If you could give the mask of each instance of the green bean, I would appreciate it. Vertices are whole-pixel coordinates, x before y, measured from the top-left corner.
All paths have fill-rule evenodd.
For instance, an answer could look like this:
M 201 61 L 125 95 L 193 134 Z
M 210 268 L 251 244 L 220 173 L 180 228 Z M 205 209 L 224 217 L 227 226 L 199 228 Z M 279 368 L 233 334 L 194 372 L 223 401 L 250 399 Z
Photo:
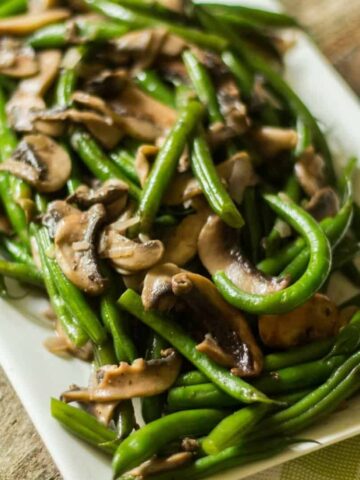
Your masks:
M 194 175 L 197 179 L 206 198 L 211 208 L 225 223 L 234 228 L 239 228 L 244 225 L 244 221 L 241 215 L 224 186 L 219 177 L 211 156 L 210 150 L 207 144 L 205 136 L 203 132 L 199 132 L 194 139 L 192 145 L 191 160 L 191 164 Z
M 108 365 L 112 365 L 116 364 L 116 358 L 113 346 L 109 339 L 103 343 L 98 345 L 94 344 L 93 346 L 94 354 L 94 364 L 97 369 L 103 366 Z
M 129 436 L 136 426 L 136 422 L 134 408 L 133 404 L 131 400 L 127 400 L 120 402 L 117 411 L 118 417 L 117 424 L 118 437 L 121 441 Z
M 252 262 L 254 263 L 258 260 L 259 250 L 262 234 L 262 228 L 260 222 L 259 216 L 253 214 L 257 211 L 256 191 L 255 187 L 247 187 L 244 193 L 243 202 L 243 212 L 246 226 L 244 230 L 243 239 L 248 251 Z
M 174 413 L 161 418 L 146 425 L 139 430 L 134 432 L 120 444 L 115 453 L 113 460 L 113 466 L 114 474 L 118 476 L 137 466 L 158 452 L 163 447 L 173 440 L 186 436 L 199 436 L 207 433 L 224 417 L 225 413 L 220 410 L 204 409 L 202 410 L 192 410 Z
M 76 86 L 78 78 L 78 67 L 86 52 L 86 46 L 79 46 L 77 47 L 73 47 L 67 50 L 62 62 L 62 69 L 58 78 L 55 90 L 55 102 L 57 107 L 69 107 L 71 104 L 71 98 Z
M 139 206 L 139 211 L 141 223 L 141 231 L 148 232 L 151 227 L 161 202 L 163 196 L 175 171 L 179 159 L 182 153 L 188 139 L 194 128 L 200 121 L 203 111 L 201 105 L 195 101 L 190 101 L 185 108 L 181 111 L 175 124 L 166 139 L 154 163 L 143 189 Z
M 211 123 L 223 122 L 223 116 L 220 110 L 216 94 L 216 90 L 206 69 L 200 62 L 194 53 L 188 50 L 183 53 L 183 60 L 192 83 L 198 97 L 208 110 Z
M 119 362 L 125 361 L 131 363 L 138 357 L 136 348 L 128 333 L 128 329 L 126 313 L 119 309 L 114 299 L 112 292 L 109 292 L 102 295 L 100 302 L 100 309 L 103 322 L 112 337 L 117 360 Z
M 43 288 L 43 279 L 41 273 L 33 266 L 27 264 L 16 262 L 11 262 L 1 259 L 0 260 L 0 275 L 16 279 L 27 284 L 42 288 Z
M 225 51 L 222 55 L 222 60 L 227 67 L 234 76 L 235 79 L 240 90 L 241 95 L 248 99 L 250 98 L 253 90 L 253 85 L 254 81 L 253 76 L 247 67 L 230 51 Z
M 24 211 L 19 205 L 20 201 L 30 198 L 31 194 L 31 190 L 27 184 L 21 180 L 12 176 L 6 172 L 0 172 L 0 195 L 6 212 L 11 224 L 21 240 L 28 249 L 30 248 L 29 243 L 27 223 Z M 6 110 L 6 99 L 2 88 L 0 86 L 0 160 L 4 161 L 11 155 L 16 147 L 17 143 L 16 137 L 12 131 L 8 126 Z
M 288 105 L 295 118 L 301 118 L 307 124 L 313 135 L 314 140 L 325 161 L 329 180 L 333 184 L 336 178 L 332 161 L 332 157 L 325 137 L 313 116 L 306 106 L 283 78 L 269 64 L 264 58 L 259 54 L 245 41 L 239 37 L 230 24 L 224 25 L 202 8 L 197 5 L 197 13 L 198 17 L 207 30 L 218 33 L 228 40 L 244 62 L 252 69 L 254 73 L 261 73 L 275 93 Z
M 65 46 L 70 42 L 69 33 L 69 24 L 65 23 L 60 23 L 48 25 L 38 30 L 28 37 L 27 44 L 36 49 L 45 48 L 60 48 Z
M 278 274 L 283 269 L 293 261 L 296 261 L 296 266 L 300 261 L 299 269 L 304 268 L 304 263 L 308 261 L 309 250 L 304 239 L 300 237 L 289 245 L 280 250 L 277 254 L 272 257 L 270 257 L 257 264 L 257 268 L 267 274 L 272 275 Z M 347 231 L 351 223 L 353 204 L 351 198 L 348 198 L 340 210 L 334 218 L 325 218 L 320 224 L 322 228 L 334 248 L 339 243 Z M 296 259 L 301 253 L 301 259 L 297 260 Z M 302 253 L 305 249 L 307 253 Z
M 231 396 L 246 403 L 251 403 L 257 401 L 266 403 L 272 401 L 259 391 L 248 384 L 240 378 L 233 375 L 226 369 L 213 362 L 208 356 L 196 350 L 196 342 L 189 337 L 171 318 L 154 311 L 145 311 L 142 304 L 140 296 L 133 291 L 129 289 L 120 297 L 119 302 L 122 307 L 140 320 L 175 347 L 180 353 L 192 363 L 216 385 Z
M 142 418 L 144 419 L 145 423 L 149 423 L 161 417 L 163 411 L 164 403 L 164 395 L 156 395 L 154 396 L 141 398 L 141 402 Z M 168 345 L 166 341 L 161 337 L 154 333 L 152 333 L 150 339 L 150 344 L 147 350 L 146 355 L 146 359 L 154 359 L 161 358 L 161 353 Z
M 80 326 L 88 335 L 91 340 L 96 344 L 101 344 L 106 338 L 106 332 L 95 314 L 86 301 L 82 293 L 71 283 L 67 279 L 57 264 L 55 260 L 47 256 L 47 263 L 52 277 L 61 298 L 66 300 L 67 307 L 72 314 L 78 321 Z M 38 245 L 46 252 L 51 246 L 51 242 L 46 229 L 41 228 L 34 231 Z
M 34 262 L 32 258 L 23 244 L 16 241 L 6 236 L 2 236 L 0 241 L 1 243 L 14 261 L 25 264 L 31 267 L 34 267 Z
M 26 0 L 5 0 L 1 3 L 0 8 L 0 18 L 4 18 L 24 12 L 26 10 L 27 2 Z
M 315 341 L 309 344 L 302 346 L 293 348 L 283 352 L 270 353 L 264 357 L 264 371 L 270 372 L 276 370 L 314 360 L 321 358 L 329 352 L 334 342 L 334 337 Z
M 336 338 L 334 343 L 329 353 L 328 352 L 328 357 L 345 354 L 347 355 L 351 354 L 359 348 L 360 344 L 360 311 L 357 311 L 353 316 L 350 321 L 346 326 L 342 328 L 340 332 Z
M 167 398 L 167 407 L 169 411 L 173 411 L 200 408 L 218 408 L 239 407 L 240 401 L 228 395 L 211 383 L 203 383 L 199 384 L 175 387 L 169 390 Z
M 360 241 L 360 206 L 356 203 L 354 203 L 354 212 L 352 226 L 353 231 L 357 239 Z
M 122 180 L 129 185 L 129 194 L 134 200 L 138 200 L 140 196 L 140 189 L 125 175 L 123 173 L 118 166 L 114 164 L 101 148 L 96 141 L 92 138 L 90 134 L 85 131 L 77 128 L 71 135 L 71 145 L 78 154 L 81 159 L 93 174 L 96 177 L 103 181 L 115 178 Z
M 89 7 L 102 14 L 117 21 L 124 23 L 134 28 L 142 28 L 156 25 L 166 27 L 168 31 L 185 39 L 186 40 L 204 48 L 208 48 L 215 51 L 222 51 L 229 43 L 220 36 L 207 33 L 200 30 L 161 19 L 148 15 L 144 15 L 105 0 L 84 0 Z
M 268 394 L 276 394 L 315 386 L 327 379 L 334 369 L 343 363 L 346 358 L 343 354 L 327 359 L 323 359 L 296 365 L 289 367 L 283 368 L 274 372 L 266 373 L 254 380 L 253 384 L 256 388 L 260 389 Z
M 118 443 L 119 443 L 115 432 L 106 427 L 98 421 L 90 414 L 79 408 L 76 408 L 52 397 L 51 402 L 51 415 L 56 419 L 67 429 L 71 431 L 74 435 L 104 451 L 109 454 L 115 453 Z
M 310 258 L 308 266 L 302 277 L 296 282 L 283 290 L 265 295 L 253 294 L 243 291 L 236 287 L 223 272 L 215 273 L 214 281 L 221 294 L 231 304 L 236 307 L 252 313 L 263 313 L 278 314 L 292 310 L 306 301 L 322 286 L 328 275 L 331 265 L 331 252 L 329 242 L 319 224 L 305 211 L 290 200 L 271 195 L 264 195 L 265 200 L 277 214 L 291 225 L 295 230 L 304 235 L 309 246 Z
M 67 307 L 64 299 L 59 294 L 55 280 L 51 272 L 48 264 L 49 260 L 46 255 L 46 251 L 43 244 L 37 240 L 38 233 L 34 231 L 34 227 L 32 227 L 33 232 L 37 241 L 38 248 L 44 282 L 52 307 L 66 335 L 77 347 L 81 347 L 88 341 L 89 337 L 71 315 Z
M 260 25 L 278 27 L 285 27 L 298 26 L 297 20 L 294 18 L 284 13 L 275 12 L 264 9 L 239 5 L 220 5 L 216 2 L 207 1 L 202 3 L 202 5 L 217 13 L 218 12 L 227 12 L 230 16 L 243 18 L 255 22 Z
M 189 465 L 178 469 L 158 474 L 152 476 L 152 480 L 198 480 L 209 476 L 230 468 L 238 467 L 252 462 L 256 462 L 275 455 L 279 453 L 287 446 L 294 442 L 292 440 L 280 438 L 278 439 L 272 439 L 267 442 L 263 442 L 260 444 L 254 444 L 242 445 L 234 447 L 230 447 L 223 451 L 215 455 L 211 455 L 200 458 Z M 134 480 L 134 476 L 123 476 L 118 480 Z
M 236 446 L 244 435 L 253 429 L 264 417 L 270 410 L 271 406 L 263 404 L 256 404 L 254 405 L 246 406 L 226 417 L 219 423 L 214 428 L 202 442 L 202 448 L 207 455 L 214 455 L 232 446 Z
M 131 154 L 122 147 L 117 150 L 111 153 L 110 157 L 112 160 L 123 173 L 125 175 L 131 180 L 135 185 L 140 186 L 139 178 L 134 165 L 135 160 Z
M 175 98 L 173 90 L 165 84 L 155 71 L 151 70 L 144 70 L 137 73 L 135 78 L 137 84 L 142 90 L 150 95 L 154 98 L 168 106 L 174 109 L 175 105 Z
M 190 371 L 186 373 L 179 375 L 179 376 L 175 384 L 177 386 L 185 386 L 196 385 L 204 383 L 207 383 L 208 381 L 207 377 L 205 376 L 200 372 L 195 370 L 196 371 Z

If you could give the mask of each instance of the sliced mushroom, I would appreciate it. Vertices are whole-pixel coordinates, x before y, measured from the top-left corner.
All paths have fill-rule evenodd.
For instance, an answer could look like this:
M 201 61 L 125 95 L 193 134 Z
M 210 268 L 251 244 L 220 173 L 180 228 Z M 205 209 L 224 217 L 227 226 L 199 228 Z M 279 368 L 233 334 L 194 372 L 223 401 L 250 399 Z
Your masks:
M 22 15 L 18 15 L 0 20 L 0 35 L 4 35 L 7 34 L 17 36 L 24 36 L 30 34 L 44 26 L 64 20 L 70 16 L 71 12 L 66 9 L 58 8 L 56 9 L 52 9 L 42 12 L 34 13 L 30 13 Z
M 264 344 L 271 347 L 284 349 L 295 346 L 308 343 L 315 340 L 330 337 L 336 335 L 339 329 L 340 315 L 335 303 L 330 300 L 327 296 L 320 294 L 315 294 L 314 297 L 303 305 L 288 313 L 279 315 L 263 315 L 259 317 L 259 333 Z
M 118 102 L 114 101 L 108 104 L 100 98 L 81 92 L 76 92 L 73 96 L 74 101 L 102 113 L 105 117 L 111 119 L 113 123 L 125 133 L 132 137 L 145 141 L 155 141 L 162 133 L 162 129 L 153 123 L 148 119 L 139 118 L 136 113 L 134 117 L 123 109 L 125 108 Z M 138 108 L 141 110 L 142 106 Z
M 238 152 L 227 160 L 217 165 L 217 170 L 220 177 L 226 185 L 231 196 L 237 203 L 241 203 L 244 191 L 249 186 L 253 186 L 258 183 L 258 179 L 255 173 L 249 157 L 246 152 Z M 196 178 L 195 179 L 189 171 L 184 173 L 177 175 L 169 187 L 163 200 L 165 205 L 179 205 L 197 196 L 202 194 L 202 190 Z
M 69 156 L 64 148 L 45 135 L 38 134 L 25 136 L 16 149 L 10 159 L 0 165 L 0 169 L 11 172 L 14 175 L 24 180 L 34 187 L 40 192 L 49 193 L 54 192 L 62 188 L 70 176 L 71 172 L 71 161 Z
M 28 8 L 31 13 L 34 13 L 43 12 L 52 8 L 56 7 L 59 3 L 58 0 L 29 0 L 28 4 Z
M 166 471 L 175 470 L 187 464 L 192 461 L 194 457 L 192 453 L 184 451 L 186 452 L 181 452 L 175 453 L 165 458 L 154 457 L 129 472 L 132 477 L 141 479 L 146 478 L 151 475 L 159 474 Z
M 89 294 L 94 295 L 100 295 L 104 290 L 107 283 L 106 279 L 101 275 L 97 261 L 96 248 L 96 238 L 97 232 L 106 214 L 105 209 L 101 204 L 96 204 L 86 212 L 73 213 L 62 218 L 57 226 L 55 236 L 55 253 L 56 259 L 61 269 L 67 278 L 79 288 Z
M 161 241 L 157 240 L 147 240 L 143 242 L 138 242 L 130 239 L 121 234 L 110 225 L 102 232 L 99 250 L 100 257 L 111 260 L 113 267 L 120 273 L 126 275 L 138 272 L 142 270 L 148 269 L 160 261 L 164 253 L 164 247 Z
M 211 275 L 219 271 L 224 271 L 227 276 L 236 286 L 249 293 L 259 294 L 264 295 L 268 293 L 284 289 L 289 283 L 289 278 L 284 278 L 280 279 L 266 276 L 255 268 L 245 257 L 242 252 L 237 237 L 237 232 L 226 225 L 219 217 L 212 215 L 208 219 L 199 236 L 198 249 L 199 256 L 202 263 Z
M 224 351 L 217 342 L 212 336 L 211 334 L 206 334 L 204 339 L 201 343 L 196 346 L 196 350 L 202 353 L 204 353 L 210 358 L 220 365 L 227 367 L 234 367 L 234 359 L 232 355 Z
M 297 134 L 295 130 L 275 127 L 259 127 L 253 131 L 253 137 L 256 143 L 256 145 L 264 156 L 268 158 L 272 158 L 284 151 L 288 151 L 294 149 L 297 143 Z
M 93 135 L 105 148 L 110 149 L 114 148 L 119 142 L 123 135 L 121 131 L 114 123 L 111 117 L 100 115 L 92 111 L 81 111 L 71 108 L 69 109 L 56 108 L 48 110 L 44 110 L 36 113 L 34 116 L 36 120 L 41 120 L 42 124 L 54 124 L 55 130 L 51 129 L 55 137 L 60 132 L 57 127 L 59 122 L 69 121 L 71 122 L 84 124 Z
M 94 96 L 99 96 L 105 98 L 113 97 L 120 93 L 120 92 L 128 81 L 129 77 L 127 70 L 123 69 L 118 69 L 116 70 L 103 70 L 99 73 L 92 77 L 86 79 L 85 88 L 87 92 Z
M 46 108 L 43 97 L 51 86 L 57 75 L 61 60 L 61 52 L 57 50 L 48 50 L 38 54 L 39 69 L 39 73 L 35 76 L 20 82 L 16 91 L 8 103 L 6 109 L 10 125 L 17 131 L 30 132 L 34 129 L 34 123 L 36 114 Z
M 5 37 L 0 39 L 0 73 L 11 77 L 20 78 L 29 77 L 36 74 L 39 68 L 38 62 L 34 50 L 30 47 L 15 39 Z
M 238 135 L 243 134 L 248 128 L 250 124 L 247 114 L 247 109 L 240 99 L 240 93 L 236 84 L 232 78 L 227 78 L 219 85 L 218 92 L 218 98 L 221 111 L 222 114 L 225 119 L 226 125 Z
M 128 185 L 120 180 L 113 179 L 105 182 L 97 189 L 92 189 L 85 185 L 81 185 L 76 189 L 74 193 L 67 198 L 67 202 L 76 204 L 82 208 L 88 208 L 100 202 L 106 209 L 108 221 L 109 220 L 117 218 L 124 209 L 126 205 L 128 197 Z
M 138 148 L 136 155 L 134 165 L 140 181 L 141 186 L 143 187 L 145 183 L 149 173 L 151 169 L 151 165 L 159 151 L 159 147 L 152 145 L 143 145 Z
M 326 187 L 319 190 L 313 195 L 309 201 L 306 206 L 306 210 L 319 222 L 328 217 L 334 217 L 339 210 L 340 204 L 338 196 L 334 190 L 330 187 Z
M 50 237 L 54 238 L 56 233 L 57 227 L 60 221 L 65 217 L 74 214 L 80 214 L 81 212 L 76 208 L 71 205 L 65 201 L 61 200 L 52 201 L 48 206 L 46 214 L 42 217 L 42 224 L 47 227 Z
M 63 330 L 60 323 L 58 319 L 56 319 L 56 336 L 50 337 L 45 340 L 44 344 L 47 349 L 53 354 L 62 356 L 65 355 L 70 355 L 76 358 L 86 361 L 91 361 L 93 356 L 93 350 L 91 342 L 87 342 L 84 346 L 78 347 L 72 343 Z
M 174 227 L 169 228 L 162 239 L 165 246 L 165 252 L 162 261 L 165 263 L 173 263 L 179 266 L 183 266 L 195 257 L 197 253 L 199 235 L 209 215 L 210 211 L 206 203 L 198 201 L 195 206 L 196 212 L 185 217 L 181 220 L 179 224 Z
M 176 380 L 181 367 L 181 358 L 177 352 L 173 349 L 169 349 L 164 352 L 164 358 L 146 361 L 141 358 L 137 359 L 130 365 L 122 361 L 119 366 L 113 365 L 104 366 L 97 371 L 97 375 L 99 382 L 97 386 L 87 389 L 72 390 L 65 392 L 61 397 L 67 402 L 77 401 L 86 403 L 93 402 L 107 402 L 111 401 L 132 399 L 134 397 L 146 397 L 160 394 L 170 388 Z
M 170 311 L 174 306 L 176 302 L 176 299 L 173 294 L 171 280 L 173 276 L 184 271 L 174 264 L 170 263 L 163 264 L 154 267 L 145 275 L 141 297 L 143 305 L 145 310 L 157 309 L 163 311 Z
M 295 165 L 295 174 L 302 188 L 310 197 L 317 193 L 317 191 L 325 186 L 325 163 L 322 157 L 316 154 L 313 147 L 308 147 L 303 153 L 297 161 Z
M 190 272 L 176 274 L 172 279 L 172 289 L 174 294 L 182 299 L 193 312 L 196 316 L 196 320 L 203 323 L 206 329 L 212 336 L 225 352 L 229 353 L 233 358 L 232 369 L 232 373 L 239 376 L 250 376 L 257 375 L 261 372 L 263 363 L 262 353 L 257 344 L 243 314 L 226 303 L 218 292 L 215 286 L 211 281 L 204 277 Z
M 193 321 L 202 326 L 205 332 L 209 332 L 219 348 L 217 350 L 219 363 L 224 364 L 224 359 L 235 375 L 244 376 L 258 375 L 262 368 L 262 354 L 242 313 L 229 305 L 224 301 L 213 283 L 203 276 L 183 270 L 172 264 L 164 264 L 149 271 L 145 278 L 142 296 L 142 301 L 145 309 L 169 310 L 175 306 L 177 298 L 183 302 L 190 311 L 194 314 Z M 214 348 L 210 349 L 208 342 L 197 347 L 215 360 Z

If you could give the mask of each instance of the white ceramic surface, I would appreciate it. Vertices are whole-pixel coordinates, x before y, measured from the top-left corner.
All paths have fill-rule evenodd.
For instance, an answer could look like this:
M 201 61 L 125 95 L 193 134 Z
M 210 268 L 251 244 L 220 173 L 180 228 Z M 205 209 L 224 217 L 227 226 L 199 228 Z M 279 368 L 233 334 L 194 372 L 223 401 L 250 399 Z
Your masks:
M 65 360 L 49 354 L 41 344 L 50 333 L 45 321 L 40 320 L 42 311 L 46 305 L 42 299 L 31 296 L 23 300 L 11 303 L 0 300 L 0 361 L 55 461 L 65 480 L 104 480 L 112 478 L 109 459 L 71 436 L 65 431 L 49 416 L 49 400 L 51 396 L 57 396 L 72 383 L 86 385 L 90 366 L 75 360 Z M 288 55 L 286 60 L 288 80 L 329 133 L 332 146 L 338 154 L 337 165 L 339 171 L 348 156 L 356 154 L 360 159 L 360 109 L 356 97 L 307 38 L 301 36 L 297 45 Z M 282 454 L 268 460 L 219 474 L 211 478 L 219 480 L 239 480 L 251 474 L 322 447 L 360 433 L 360 398 L 354 398 L 346 408 L 336 413 L 306 433 L 306 437 L 318 440 L 322 445 L 308 444 L 293 447 Z M 332 293 L 338 298 L 351 295 L 351 288 L 339 278 L 331 286 Z M 276 9 L 276 4 L 270 0 L 255 2 Z M 357 190 L 357 199 L 360 203 L 360 175 L 359 171 L 356 182 Z

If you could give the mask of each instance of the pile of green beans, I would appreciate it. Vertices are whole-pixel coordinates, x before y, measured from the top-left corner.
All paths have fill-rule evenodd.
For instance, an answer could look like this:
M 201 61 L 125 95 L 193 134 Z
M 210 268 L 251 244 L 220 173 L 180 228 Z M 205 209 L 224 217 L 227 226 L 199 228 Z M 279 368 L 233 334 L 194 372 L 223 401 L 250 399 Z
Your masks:
M 352 157 L 337 180 L 327 139 L 314 115 L 284 79 L 281 48 L 275 38 L 285 29 L 301 27 L 290 15 L 248 6 L 186 1 L 176 10 L 165 0 L 82 0 L 83 15 L 69 2 L 63 21 L 49 22 L 25 0 L 0 1 L 0 25 L 17 41 L 2 48 L 20 48 L 35 76 L 0 65 L 0 163 L 23 161 L 22 141 L 26 135 L 44 134 L 60 145 L 69 156 L 71 171 L 58 191 L 47 191 L 14 170 L 0 170 L 0 297 L 13 299 L 9 277 L 47 296 L 54 314 L 59 348 L 82 359 L 89 357 L 95 371 L 87 389 L 79 387 L 77 394 L 87 393 L 77 407 L 67 404 L 69 393 L 51 401 L 51 415 L 69 432 L 112 457 L 113 479 L 194 480 L 275 455 L 297 441 L 299 431 L 321 420 L 360 389 L 360 294 L 333 307 L 336 325 L 323 336 L 278 350 L 261 335 L 267 317 L 291 323 L 303 306 L 325 294 L 332 274 L 340 272 L 359 288 L 360 206 L 354 203 L 352 179 L 357 161 Z M 73 272 L 80 267 L 81 252 L 89 247 L 105 286 L 92 296 L 61 261 L 58 230 L 76 210 L 79 220 L 64 249 L 74 252 Z M 338 205 L 332 216 L 316 219 L 307 206 L 315 197 L 297 169 L 312 154 L 322 159 L 325 166 L 314 190 L 332 189 Z M 25 89 L 31 100 L 45 104 L 20 113 L 29 115 L 33 130 L 20 128 L 10 102 Z M 102 206 L 103 219 L 79 242 L 75 231 L 94 203 Z M 167 358 L 179 361 L 171 386 L 150 385 L 147 375 L 168 368 Z M 126 376 L 129 389 L 139 381 L 149 389 L 140 395 L 140 413 L 131 396 L 116 387 Z M 203 246 L 214 216 L 225 233 L 220 242 Z M 89 114 L 63 122 L 37 117 L 38 111 Z M 56 72 L 42 72 L 40 58 L 52 52 L 60 59 Z M 29 159 L 24 157 L 28 168 L 39 169 L 39 180 L 51 170 L 39 164 L 36 150 Z M 296 140 L 277 154 L 276 132 L 288 133 Z M 29 9 L 34 27 L 24 31 L 12 27 Z M 89 123 L 93 121 L 115 133 L 116 141 L 109 141 Z M 219 344 L 208 355 L 197 345 L 204 337 Z M 255 375 L 239 367 L 249 361 L 260 363 Z M 104 388 L 115 400 L 96 396 Z M 75 94 L 89 95 L 80 107 Z M 118 186 L 125 198 L 111 196 Z M 156 259 L 147 253 L 158 247 Z M 262 128 L 269 139 L 260 141 Z M 185 251 L 184 260 L 173 264 Z M 129 262 L 129 269 L 122 266 L 122 260 Z M 118 242 L 113 249 L 112 235 Z

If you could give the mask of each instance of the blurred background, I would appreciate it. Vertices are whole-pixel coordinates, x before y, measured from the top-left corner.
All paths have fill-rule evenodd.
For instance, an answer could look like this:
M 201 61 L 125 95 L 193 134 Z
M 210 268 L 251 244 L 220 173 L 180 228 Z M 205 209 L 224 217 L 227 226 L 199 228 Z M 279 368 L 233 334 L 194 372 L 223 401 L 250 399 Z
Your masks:
M 360 0 L 283 0 L 284 5 L 288 12 L 299 20 L 309 32 L 324 54 L 355 91 L 360 96 Z M 0 367 L 0 437 L 1 441 L 0 456 L 0 480 L 62 480 L 57 470 L 16 395 Z

